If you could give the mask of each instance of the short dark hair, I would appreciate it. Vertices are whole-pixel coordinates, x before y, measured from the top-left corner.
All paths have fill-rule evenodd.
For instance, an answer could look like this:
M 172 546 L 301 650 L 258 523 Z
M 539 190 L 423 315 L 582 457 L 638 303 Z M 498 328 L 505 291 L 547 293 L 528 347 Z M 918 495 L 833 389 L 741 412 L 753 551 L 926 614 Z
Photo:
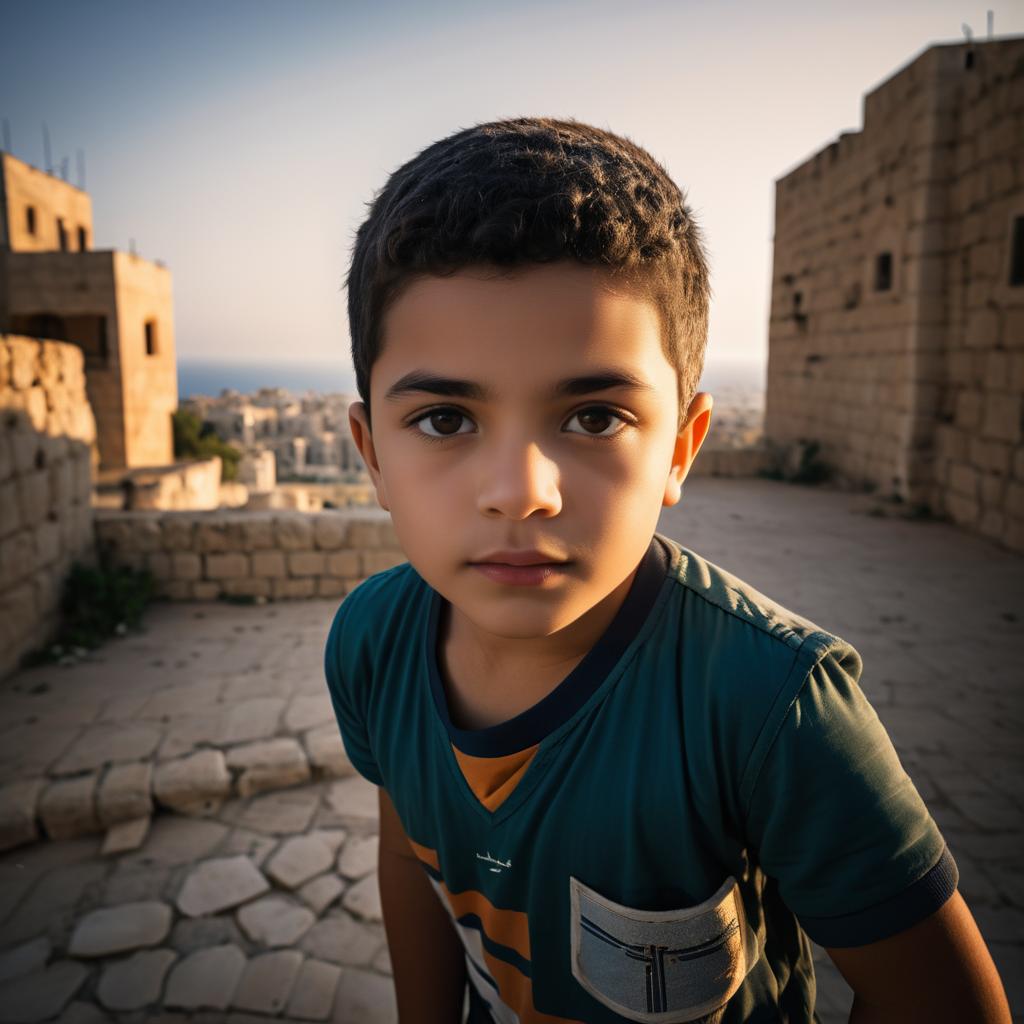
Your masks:
M 563 260 L 606 267 L 653 302 L 660 315 L 665 356 L 676 369 L 680 429 L 703 372 L 710 294 L 707 258 L 700 232 L 682 193 L 659 162 L 631 140 L 574 120 L 518 118 L 480 124 L 433 143 L 392 173 L 370 204 L 367 218 L 357 231 L 347 281 L 352 357 L 359 394 L 370 416 L 370 371 L 380 352 L 383 316 L 405 286 L 423 275 L 445 276 L 476 264 L 510 269 Z

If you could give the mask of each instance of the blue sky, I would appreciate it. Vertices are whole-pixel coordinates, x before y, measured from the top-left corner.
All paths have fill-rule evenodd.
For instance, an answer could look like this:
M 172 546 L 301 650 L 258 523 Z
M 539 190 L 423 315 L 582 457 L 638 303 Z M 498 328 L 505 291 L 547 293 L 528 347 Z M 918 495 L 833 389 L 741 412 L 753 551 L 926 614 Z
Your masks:
M 733 2 L 504 2 L 448 0 L 432 4 L 306 0 L 90 0 L 0 0 L 0 118 L 8 119 L 14 156 L 43 166 L 42 122 L 48 123 L 53 168 L 69 157 L 69 181 L 77 184 L 77 149 L 84 149 L 97 248 L 129 248 L 166 263 L 173 273 L 175 329 L 178 358 L 349 362 L 343 283 L 354 232 L 387 174 L 436 138 L 481 121 L 526 114 L 573 117 L 625 134 L 651 151 L 686 191 L 709 244 L 714 294 L 707 363 L 766 362 L 774 180 L 846 130 L 860 128 L 862 95 L 934 42 L 959 42 L 963 22 L 984 38 L 987 9 L 939 0 L 817 4 Z M 994 8 L 996 36 L 1024 33 L 1024 5 Z

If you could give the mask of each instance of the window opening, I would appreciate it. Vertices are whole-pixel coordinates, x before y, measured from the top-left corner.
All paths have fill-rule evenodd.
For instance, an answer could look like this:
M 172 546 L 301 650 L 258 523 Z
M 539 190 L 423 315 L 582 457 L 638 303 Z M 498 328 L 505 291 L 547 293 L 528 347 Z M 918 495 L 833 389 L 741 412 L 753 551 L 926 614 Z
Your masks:
M 883 252 L 877 256 L 875 272 L 875 291 L 884 291 L 891 290 L 892 286 L 892 256 L 891 252 Z

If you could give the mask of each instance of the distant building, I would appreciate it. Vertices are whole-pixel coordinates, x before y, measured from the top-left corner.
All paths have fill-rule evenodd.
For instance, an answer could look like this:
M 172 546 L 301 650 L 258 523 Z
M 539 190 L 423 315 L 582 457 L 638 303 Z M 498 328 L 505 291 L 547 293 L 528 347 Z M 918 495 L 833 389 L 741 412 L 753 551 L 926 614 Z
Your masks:
M 817 441 L 821 459 L 848 480 L 932 511 L 1020 551 L 1024 546 L 1024 36 L 930 47 L 864 97 L 863 130 L 848 132 L 776 181 L 774 256 L 765 421 L 766 439 L 784 446 Z
M 112 250 L 94 251 L 91 200 L 87 193 L 0 150 L 0 331 L 72 342 L 84 351 L 87 394 L 96 419 L 100 470 L 162 465 L 173 462 L 172 414 L 178 404 L 170 271 L 131 253 Z

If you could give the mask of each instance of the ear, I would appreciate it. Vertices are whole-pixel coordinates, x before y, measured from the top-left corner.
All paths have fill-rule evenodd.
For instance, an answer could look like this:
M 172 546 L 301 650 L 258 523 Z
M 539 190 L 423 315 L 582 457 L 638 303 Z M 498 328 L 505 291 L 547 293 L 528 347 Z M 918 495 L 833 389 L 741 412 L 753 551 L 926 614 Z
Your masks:
M 713 396 L 706 392 L 698 392 L 691 402 L 684 427 L 676 438 L 671 465 L 663 499 L 663 506 L 670 507 L 678 503 L 681 497 L 682 484 L 696 456 L 708 433 L 713 405 Z
M 380 469 L 367 418 L 365 402 L 353 402 L 348 409 L 350 430 L 354 441 L 370 474 L 376 492 L 379 505 L 385 510 L 389 510 L 386 494 L 386 489 Z

